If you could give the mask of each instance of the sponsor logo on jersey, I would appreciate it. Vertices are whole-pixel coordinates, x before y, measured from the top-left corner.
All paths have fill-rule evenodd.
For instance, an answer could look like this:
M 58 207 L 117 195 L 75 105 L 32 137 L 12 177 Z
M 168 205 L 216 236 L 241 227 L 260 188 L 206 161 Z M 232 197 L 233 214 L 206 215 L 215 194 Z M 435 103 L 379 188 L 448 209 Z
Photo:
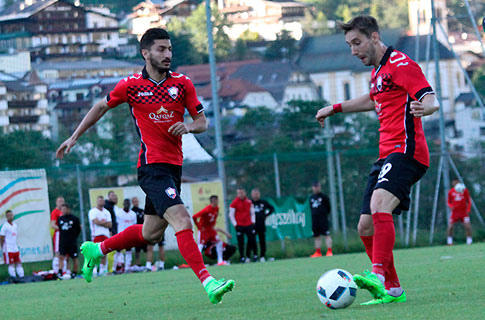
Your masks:
M 377 83 L 376 86 L 378 91 L 381 91 L 382 89 L 382 78 L 380 75 L 377 79 Z
M 137 95 L 138 97 L 147 96 L 152 96 L 154 95 L 153 92 L 149 91 L 147 92 L 138 92 Z
M 165 192 L 169 198 L 170 197 L 171 199 L 175 199 L 176 195 L 177 196 L 175 188 L 171 187 L 170 187 L 166 189 Z
M 175 100 L 177 98 L 179 91 L 180 90 L 176 87 L 170 87 L 168 90 L 169 95 Z
M 170 111 L 163 107 L 163 105 L 155 112 L 149 113 L 149 118 L 152 120 L 156 123 L 170 122 L 175 116 L 174 111 Z
M 165 113 L 169 113 L 167 112 L 169 111 L 162 106 L 164 105 L 160 106 L 160 109 L 155 113 L 157 114 L 161 114 L 162 112 Z

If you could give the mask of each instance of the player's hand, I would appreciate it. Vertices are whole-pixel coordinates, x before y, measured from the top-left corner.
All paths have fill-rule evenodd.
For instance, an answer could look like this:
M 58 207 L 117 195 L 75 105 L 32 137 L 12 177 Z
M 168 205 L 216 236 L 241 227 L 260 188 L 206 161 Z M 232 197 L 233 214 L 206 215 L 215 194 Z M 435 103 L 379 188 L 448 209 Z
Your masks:
M 72 147 L 76 144 L 77 140 L 70 137 L 70 138 L 63 142 L 57 150 L 56 153 L 56 158 L 60 159 L 62 160 L 65 154 L 69 153 Z
M 415 117 L 419 118 L 424 116 L 424 106 L 421 102 L 417 101 L 412 101 L 410 105 L 411 111 L 409 112 L 415 116 L 413 117 Z
M 325 126 L 324 121 L 327 117 L 334 115 L 333 106 L 326 106 L 326 107 L 319 109 L 316 115 L 316 119 L 320 124 L 322 128 Z
M 168 132 L 176 136 L 180 136 L 184 134 L 186 134 L 190 132 L 188 125 L 182 122 L 178 122 L 174 124 L 168 129 Z

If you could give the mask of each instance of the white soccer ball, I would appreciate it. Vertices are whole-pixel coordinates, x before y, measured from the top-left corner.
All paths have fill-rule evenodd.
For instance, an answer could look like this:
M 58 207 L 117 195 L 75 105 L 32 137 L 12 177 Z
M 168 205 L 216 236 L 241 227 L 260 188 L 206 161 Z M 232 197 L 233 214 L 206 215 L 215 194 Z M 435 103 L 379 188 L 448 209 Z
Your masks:
M 340 269 L 333 269 L 322 275 L 318 280 L 316 289 L 318 297 L 323 304 L 329 308 L 334 309 L 342 309 L 351 305 L 356 298 L 357 286 L 353 280 L 352 275 L 347 271 Z

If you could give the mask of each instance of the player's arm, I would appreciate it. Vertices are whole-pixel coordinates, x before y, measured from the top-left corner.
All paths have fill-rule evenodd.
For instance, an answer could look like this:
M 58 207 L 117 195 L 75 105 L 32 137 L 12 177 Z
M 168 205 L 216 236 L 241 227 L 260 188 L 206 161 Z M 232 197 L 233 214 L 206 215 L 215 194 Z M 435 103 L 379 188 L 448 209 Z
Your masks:
M 191 133 L 201 133 L 206 131 L 208 125 L 207 120 L 204 113 L 202 112 L 193 116 L 193 122 L 190 123 L 178 122 L 174 124 L 169 128 L 168 132 L 176 136 L 180 136 L 184 134 Z
M 266 203 L 268 208 L 265 211 L 265 215 L 266 217 L 272 214 L 273 212 L 274 214 L 275 209 L 272 205 L 267 202 Z
M 218 228 L 215 228 L 216 231 L 221 233 L 225 235 L 228 239 L 231 239 L 232 238 L 231 234 L 222 229 Z
M 232 207 L 230 207 L 229 210 L 229 217 L 231 222 L 234 227 L 238 226 L 237 225 L 237 223 L 235 217 L 235 213 L 236 209 Z
M 107 103 L 106 99 L 102 99 L 95 104 L 89 111 L 85 116 L 70 138 L 63 142 L 57 150 L 56 153 L 56 158 L 63 159 L 64 155 L 70 152 L 71 148 L 75 145 L 77 141 L 84 133 L 87 130 L 100 120 L 102 117 L 110 108 Z
M 421 101 L 412 101 L 410 106 L 411 110 L 410 113 L 414 115 L 416 117 L 421 117 L 431 115 L 437 111 L 439 109 L 440 105 L 437 99 L 436 98 L 435 94 L 430 93 L 423 97 Z
M 5 238 L 5 236 L 1 235 L 0 236 L 0 247 L 3 247 L 4 242 Z
M 57 224 L 56 225 L 57 221 L 55 220 L 51 220 L 51 228 L 57 230 L 59 230 L 59 228 Z
M 252 203 L 250 209 L 251 221 L 254 225 L 256 221 L 256 218 L 254 206 Z
M 373 100 L 371 100 L 369 94 L 366 94 L 359 97 L 349 100 L 345 101 L 341 103 L 319 109 L 317 113 L 316 118 L 322 127 L 324 127 L 324 120 L 328 117 L 340 112 L 348 113 L 359 112 L 363 112 L 370 111 L 375 109 L 375 104 Z

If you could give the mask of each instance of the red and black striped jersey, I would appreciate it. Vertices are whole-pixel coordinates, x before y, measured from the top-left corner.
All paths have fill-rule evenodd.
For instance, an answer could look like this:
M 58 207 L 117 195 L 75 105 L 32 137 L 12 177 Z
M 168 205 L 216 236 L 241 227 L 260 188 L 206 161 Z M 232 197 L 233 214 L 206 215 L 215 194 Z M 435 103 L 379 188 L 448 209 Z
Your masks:
M 418 64 L 401 52 L 389 47 L 383 57 L 378 68 L 372 69 L 370 99 L 375 102 L 375 107 L 380 123 L 379 158 L 383 159 L 392 153 L 405 153 L 424 165 L 429 166 L 429 152 L 422 125 L 421 119 L 413 116 L 410 112 L 411 101 L 421 101 L 427 94 L 434 93 Z
M 184 121 L 184 115 L 186 108 L 191 116 L 201 113 L 204 109 L 197 97 L 193 82 L 185 75 L 169 71 L 166 78 L 158 82 L 150 78 L 145 66 L 141 73 L 134 74 L 120 81 L 108 95 L 106 99 L 109 107 L 113 108 L 125 102 L 129 104 L 136 128 L 141 140 L 141 148 L 137 166 L 155 163 L 167 163 L 181 166 L 183 162 L 182 143 L 181 137 L 170 134 L 168 130 L 173 124 Z

